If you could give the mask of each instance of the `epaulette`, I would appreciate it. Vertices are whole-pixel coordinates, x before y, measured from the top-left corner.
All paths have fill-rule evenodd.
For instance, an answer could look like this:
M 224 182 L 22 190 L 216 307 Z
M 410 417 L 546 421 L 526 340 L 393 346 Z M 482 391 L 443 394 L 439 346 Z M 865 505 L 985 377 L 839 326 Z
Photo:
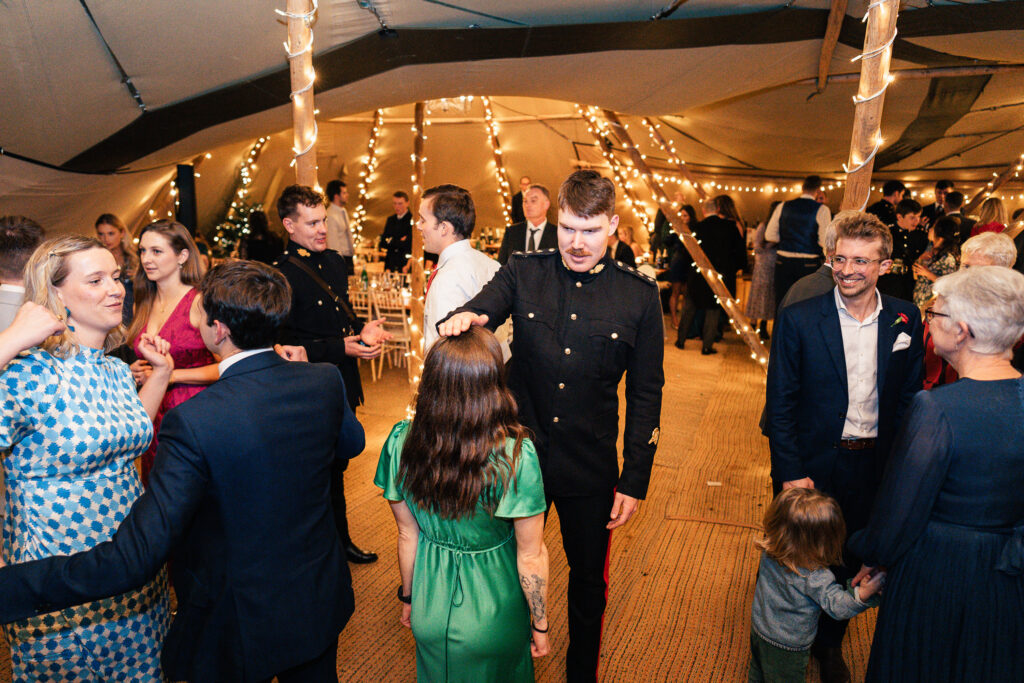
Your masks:
M 637 267 L 630 266 L 619 260 L 612 261 L 618 269 L 628 273 L 639 279 L 640 279 L 652 285 L 657 286 L 657 281 L 653 278 L 645 274 L 636 268 Z
M 545 250 L 540 250 L 528 252 L 522 251 L 516 251 L 512 252 L 511 257 L 527 257 L 550 256 L 559 253 L 557 248 L 550 248 Z

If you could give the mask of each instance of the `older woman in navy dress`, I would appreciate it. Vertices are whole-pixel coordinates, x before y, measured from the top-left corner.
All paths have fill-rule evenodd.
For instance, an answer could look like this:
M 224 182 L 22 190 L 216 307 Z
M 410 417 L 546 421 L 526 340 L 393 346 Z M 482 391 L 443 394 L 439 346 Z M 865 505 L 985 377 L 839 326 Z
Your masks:
M 0 334 L 0 449 L 12 451 L 2 462 L 7 484 L 3 538 L 3 562 L 16 563 L 86 550 L 109 539 L 143 489 L 133 462 L 152 439 L 151 415 L 155 415 L 173 367 L 165 341 L 147 335 L 138 348 L 153 368 L 149 380 L 138 394 L 128 365 L 103 353 L 123 341 L 121 322 L 124 291 L 114 257 L 95 239 L 69 235 L 42 243 L 26 266 L 26 301 L 10 327 Z M 80 606 L 10 624 L 6 628 L 10 647 L 14 682 L 161 681 L 159 653 L 169 622 L 167 581 L 163 572 L 141 589 Z
M 867 681 L 1024 681 L 1024 447 L 1024 381 L 1010 363 L 1010 349 L 1024 332 L 1024 275 L 1000 266 L 982 266 L 948 275 L 935 282 L 936 301 L 927 313 L 936 351 L 956 368 L 961 380 L 915 396 L 906 417 L 903 432 L 895 444 L 869 526 L 852 537 L 848 546 L 867 563 L 853 583 L 880 566 L 889 570 L 868 666 Z

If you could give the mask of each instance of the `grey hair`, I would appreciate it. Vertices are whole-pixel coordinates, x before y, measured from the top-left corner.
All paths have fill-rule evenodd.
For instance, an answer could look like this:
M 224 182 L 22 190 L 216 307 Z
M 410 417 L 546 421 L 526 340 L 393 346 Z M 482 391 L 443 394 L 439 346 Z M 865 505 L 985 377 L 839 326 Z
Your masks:
M 944 311 L 949 317 L 942 320 L 947 330 L 953 323 L 964 322 L 974 337 L 969 342 L 970 349 L 976 353 L 989 355 L 1006 354 L 1024 333 L 1024 275 L 1009 268 L 998 266 L 982 266 L 958 271 L 940 278 L 934 283 L 933 292 L 944 299 Z
M 988 261 L 985 265 L 1012 267 L 1016 261 L 1017 250 L 1013 240 L 1005 233 L 985 232 L 966 240 L 961 248 L 961 261 L 973 256 Z

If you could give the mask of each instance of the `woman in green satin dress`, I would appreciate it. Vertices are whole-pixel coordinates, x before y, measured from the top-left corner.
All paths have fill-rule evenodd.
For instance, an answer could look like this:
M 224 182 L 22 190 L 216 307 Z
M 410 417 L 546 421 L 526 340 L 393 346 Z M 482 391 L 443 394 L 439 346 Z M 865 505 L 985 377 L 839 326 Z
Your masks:
M 411 627 L 416 641 L 417 679 L 422 682 L 533 682 L 532 658 L 549 653 L 547 610 L 548 559 L 542 536 L 546 505 L 538 459 L 525 429 L 517 422 L 515 401 L 505 385 L 501 348 L 491 332 L 476 326 L 467 333 L 435 343 L 426 357 L 413 420 L 397 423 L 384 445 L 374 480 L 389 501 L 399 530 L 398 557 L 401 576 L 402 624 Z

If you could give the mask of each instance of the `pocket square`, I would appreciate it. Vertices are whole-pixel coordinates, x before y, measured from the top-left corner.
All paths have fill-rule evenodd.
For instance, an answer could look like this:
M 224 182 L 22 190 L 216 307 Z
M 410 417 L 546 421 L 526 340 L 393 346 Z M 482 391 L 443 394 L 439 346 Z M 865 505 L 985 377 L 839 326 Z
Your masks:
M 906 332 L 901 332 L 897 337 L 892 349 L 892 352 L 900 351 L 909 347 L 911 342 L 911 338 Z

